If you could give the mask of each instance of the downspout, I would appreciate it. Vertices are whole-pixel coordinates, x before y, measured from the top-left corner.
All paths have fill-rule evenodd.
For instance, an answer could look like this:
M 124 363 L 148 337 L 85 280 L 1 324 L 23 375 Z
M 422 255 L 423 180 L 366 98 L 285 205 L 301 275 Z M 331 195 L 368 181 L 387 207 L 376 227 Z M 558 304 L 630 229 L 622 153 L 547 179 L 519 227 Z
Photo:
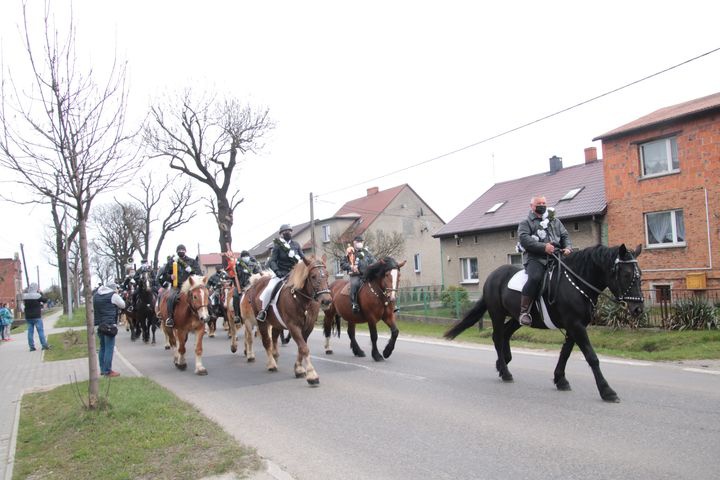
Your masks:
M 444 260 L 443 249 L 443 240 L 444 239 L 440 238 L 440 254 L 441 260 L 440 258 L 441 274 L 441 291 L 444 291 L 444 263 L 443 258 Z

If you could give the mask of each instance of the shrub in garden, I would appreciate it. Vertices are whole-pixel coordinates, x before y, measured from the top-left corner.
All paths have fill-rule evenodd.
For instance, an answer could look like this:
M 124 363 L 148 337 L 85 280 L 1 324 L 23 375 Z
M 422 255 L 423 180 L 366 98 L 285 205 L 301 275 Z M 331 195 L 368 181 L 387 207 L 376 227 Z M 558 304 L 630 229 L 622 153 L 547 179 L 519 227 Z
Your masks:
M 701 330 L 718 328 L 718 319 L 715 307 L 709 304 L 706 300 L 701 297 L 692 297 L 687 299 L 679 300 L 676 304 L 669 323 L 669 329 L 676 330 Z
M 459 303 L 462 309 L 469 304 L 469 296 L 467 290 L 461 286 L 451 285 L 441 293 L 440 298 L 443 307 L 455 307 Z
M 609 299 L 602 294 L 598 299 L 594 314 L 593 323 L 597 325 L 612 327 L 613 329 L 626 328 L 636 329 L 641 327 L 647 325 L 647 312 L 643 312 L 643 314 L 637 317 L 633 317 L 623 306 Z M 608 290 L 604 292 L 612 295 Z

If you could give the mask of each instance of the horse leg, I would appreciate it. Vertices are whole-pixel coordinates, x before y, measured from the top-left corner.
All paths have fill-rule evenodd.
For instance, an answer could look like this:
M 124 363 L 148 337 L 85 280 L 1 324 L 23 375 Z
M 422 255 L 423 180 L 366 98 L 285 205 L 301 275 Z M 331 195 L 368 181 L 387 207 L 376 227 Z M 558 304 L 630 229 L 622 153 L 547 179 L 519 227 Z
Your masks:
M 232 315 L 228 321 L 229 328 L 228 335 L 231 341 L 231 345 L 230 349 L 232 353 L 236 353 L 237 351 L 238 340 L 237 339 L 237 327 L 232 317 Z M 226 317 L 222 317 L 224 322 L 226 321 Z
M 272 349 L 272 340 L 268 331 L 269 326 L 267 325 L 267 321 L 262 322 L 258 322 L 258 329 L 261 335 L 263 346 L 265 349 L 267 357 L 267 362 L 266 366 L 268 371 L 273 372 L 277 372 L 278 369 Z
M 185 354 L 186 350 L 185 345 L 187 338 L 187 332 L 182 332 L 177 328 L 173 328 L 173 334 L 176 342 L 174 356 L 174 363 L 177 368 L 181 370 L 185 370 L 187 368 L 187 364 L 185 358 Z
M 356 340 L 355 335 L 355 324 L 352 322 L 348 322 L 347 333 L 351 343 L 350 344 L 351 349 L 354 355 L 358 357 L 365 357 L 365 353 L 360 347 Z
M 213 338 L 215 337 L 217 321 L 217 317 L 213 316 L 207 321 L 208 327 L 208 334 L 209 338 Z
M 275 359 L 279 359 L 278 340 L 280 337 L 284 337 L 284 333 L 283 329 L 271 327 L 272 333 L 272 352 Z
M 388 359 L 394 350 L 397 338 L 399 334 L 399 330 L 396 324 L 395 320 L 394 315 L 388 320 L 383 320 L 390 329 L 391 336 L 386 346 L 383 351 L 383 358 Z
M 377 320 L 373 319 L 368 319 L 368 327 L 370 335 L 371 342 L 372 348 L 371 355 L 376 362 L 385 360 L 377 348 L 377 341 L 378 337 L 377 328 Z
M 306 342 L 307 337 L 301 330 L 299 326 L 295 325 L 289 325 L 288 329 L 290 335 L 298 346 L 298 353 L 294 367 L 296 378 L 300 378 L 305 377 L 308 384 L 312 386 L 316 386 L 319 385 L 319 377 L 311 361 L 309 348 Z
M 566 365 L 575 343 L 571 336 L 567 335 L 565 341 L 561 349 L 559 359 L 554 372 L 554 383 L 559 391 L 570 391 L 571 389 L 570 385 L 565 376 L 565 371 Z
M 248 362 L 255 362 L 255 357 L 253 345 L 254 340 L 253 335 L 253 320 L 244 320 L 244 336 L 245 354 Z
M 505 382 L 513 382 L 514 379 L 508 368 L 507 364 L 511 358 L 511 354 L 509 350 L 509 342 L 506 338 L 506 327 L 504 323 L 505 315 L 498 315 L 496 316 L 491 314 L 493 325 L 493 332 L 492 337 L 497 356 L 496 364 L 496 368 L 501 379 Z
M 202 344 L 203 338 L 205 331 L 204 323 L 200 327 L 195 330 L 196 335 L 195 358 L 195 373 L 198 375 L 207 375 L 208 371 L 207 370 L 202 363 L 202 359 L 203 349 Z
M 597 356 L 592 347 L 588 337 L 587 332 L 584 326 L 578 326 L 573 328 L 571 334 L 575 339 L 575 341 L 583 353 L 587 362 L 592 370 L 601 398 L 606 401 L 618 403 L 620 400 L 617 394 L 609 385 L 605 379 L 600 369 Z
M 330 340 L 332 328 L 332 323 L 336 315 L 333 305 L 324 313 L 323 330 L 325 339 L 324 346 L 326 355 L 334 354 L 332 348 L 330 344 Z
M 147 344 L 148 343 L 150 342 L 150 319 L 148 315 L 144 313 L 141 323 L 142 328 L 143 342 Z

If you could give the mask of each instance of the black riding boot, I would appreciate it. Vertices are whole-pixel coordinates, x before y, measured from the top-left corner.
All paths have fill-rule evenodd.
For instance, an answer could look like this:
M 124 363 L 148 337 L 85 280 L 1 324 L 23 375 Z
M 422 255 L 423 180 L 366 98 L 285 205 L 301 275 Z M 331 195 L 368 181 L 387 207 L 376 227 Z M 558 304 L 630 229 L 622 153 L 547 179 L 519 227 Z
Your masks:
M 360 280 L 355 278 L 351 278 L 350 299 L 353 313 L 360 313 L 360 308 L 357 297 L 359 288 Z
M 168 312 L 168 317 L 166 320 L 166 326 L 169 328 L 174 328 L 174 322 L 173 315 L 175 303 L 175 298 L 174 296 L 169 299 L 168 300 L 168 306 L 167 304 Z
M 532 297 L 525 295 L 521 295 L 521 302 L 519 319 L 519 323 L 523 326 L 532 326 L 532 319 L 530 315 L 530 311 L 532 304 Z

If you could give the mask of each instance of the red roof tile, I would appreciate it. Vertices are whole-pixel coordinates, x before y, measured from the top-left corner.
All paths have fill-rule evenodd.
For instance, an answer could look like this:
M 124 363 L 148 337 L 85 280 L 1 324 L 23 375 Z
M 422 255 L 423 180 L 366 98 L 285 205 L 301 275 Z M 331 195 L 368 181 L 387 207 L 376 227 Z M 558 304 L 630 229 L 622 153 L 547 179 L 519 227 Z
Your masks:
M 556 208 L 559 219 L 577 218 L 605 214 L 606 204 L 604 183 L 603 160 L 593 162 L 567 167 L 552 173 L 543 173 L 495 184 L 459 214 L 435 233 L 433 237 L 444 237 L 456 234 L 478 232 L 510 227 L 515 228 L 522 219 L 528 214 L 531 197 L 536 194 L 545 195 L 548 205 Z M 560 201 L 572 188 L 583 188 L 573 199 Z M 485 213 L 499 202 L 506 202 L 493 213 Z
M 383 191 L 378 190 L 365 196 L 350 201 L 344 204 L 334 215 L 337 216 L 356 214 L 360 216 L 360 221 L 353 231 L 354 235 L 361 235 L 372 223 L 388 206 L 404 188 L 409 187 L 407 184 L 403 184 Z M 369 189 L 373 191 L 376 189 Z
M 663 108 L 644 116 L 593 139 L 593 141 L 598 140 L 604 140 L 613 137 L 630 133 L 634 131 L 657 126 L 660 124 L 683 117 L 704 113 L 714 110 L 720 109 L 720 92 L 711 95 L 675 105 Z

